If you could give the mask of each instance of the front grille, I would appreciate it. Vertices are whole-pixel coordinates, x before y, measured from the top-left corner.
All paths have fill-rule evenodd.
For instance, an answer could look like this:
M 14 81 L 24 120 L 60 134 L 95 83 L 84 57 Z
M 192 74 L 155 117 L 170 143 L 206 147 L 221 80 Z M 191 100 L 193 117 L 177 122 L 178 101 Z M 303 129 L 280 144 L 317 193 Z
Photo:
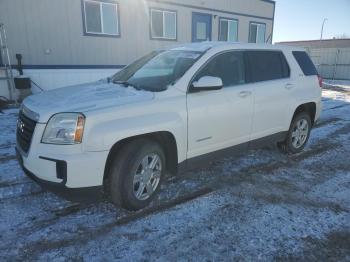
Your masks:
M 16 135 L 17 145 L 26 153 L 28 153 L 31 143 L 36 124 L 36 121 L 33 120 L 29 118 L 23 114 L 22 109 L 19 113 L 19 115 L 17 123 L 17 128 Z

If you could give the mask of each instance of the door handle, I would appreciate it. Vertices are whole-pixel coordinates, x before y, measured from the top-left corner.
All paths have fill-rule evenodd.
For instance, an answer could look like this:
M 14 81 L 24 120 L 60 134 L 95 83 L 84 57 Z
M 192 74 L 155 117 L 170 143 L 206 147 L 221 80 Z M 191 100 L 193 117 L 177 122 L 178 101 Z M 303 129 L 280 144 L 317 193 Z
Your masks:
M 285 88 L 289 90 L 293 88 L 294 86 L 295 85 L 289 83 L 285 85 Z
M 239 94 L 240 97 L 243 98 L 244 98 L 251 95 L 253 93 L 250 91 L 241 91 Z

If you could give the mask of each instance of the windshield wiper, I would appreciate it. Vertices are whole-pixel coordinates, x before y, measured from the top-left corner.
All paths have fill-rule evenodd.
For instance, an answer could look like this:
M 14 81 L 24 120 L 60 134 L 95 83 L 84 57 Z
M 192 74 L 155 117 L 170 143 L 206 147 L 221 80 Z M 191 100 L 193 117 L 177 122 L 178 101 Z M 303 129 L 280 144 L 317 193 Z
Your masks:
M 130 86 L 136 89 L 136 90 L 140 90 L 142 89 L 138 86 L 127 81 L 113 81 L 114 84 L 119 84 L 125 86 L 123 87 L 128 87 Z

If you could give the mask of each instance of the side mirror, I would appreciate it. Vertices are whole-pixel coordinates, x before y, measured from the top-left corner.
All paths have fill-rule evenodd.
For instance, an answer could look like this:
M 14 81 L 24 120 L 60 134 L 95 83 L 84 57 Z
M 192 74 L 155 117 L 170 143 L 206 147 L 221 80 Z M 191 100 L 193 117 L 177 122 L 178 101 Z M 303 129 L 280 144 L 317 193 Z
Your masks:
M 218 90 L 222 88 L 223 87 L 223 83 L 221 78 L 217 77 L 208 76 L 204 76 L 199 79 L 199 80 L 192 83 L 191 87 L 191 91 L 194 92 L 205 91 L 214 90 Z

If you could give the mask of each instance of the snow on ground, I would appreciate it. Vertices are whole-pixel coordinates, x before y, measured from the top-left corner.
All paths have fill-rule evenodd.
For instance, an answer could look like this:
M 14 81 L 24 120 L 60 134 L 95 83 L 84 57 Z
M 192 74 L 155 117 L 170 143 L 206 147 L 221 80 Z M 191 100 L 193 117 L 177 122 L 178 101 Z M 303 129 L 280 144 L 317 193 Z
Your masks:
M 291 156 L 282 154 L 274 148 L 268 148 L 246 152 L 242 156 L 215 162 L 207 169 L 181 174 L 175 177 L 168 177 L 162 188 L 162 193 L 149 209 L 134 213 L 130 213 L 116 208 L 107 201 L 90 205 L 71 203 L 43 190 L 23 174 L 16 161 L 14 147 L 17 109 L 7 110 L 0 116 L 0 260 L 30 260 L 53 261 L 76 260 L 98 261 L 113 260 L 129 261 L 248 260 L 311 260 L 350 261 L 350 91 L 329 87 L 323 91 L 324 110 L 320 120 L 312 132 L 310 141 L 304 152 Z
M 334 80 L 324 79 L 323 81 L 323 85 L 327 87 L 336 87 L 345 88 L 350 90 L 350 80 Z

